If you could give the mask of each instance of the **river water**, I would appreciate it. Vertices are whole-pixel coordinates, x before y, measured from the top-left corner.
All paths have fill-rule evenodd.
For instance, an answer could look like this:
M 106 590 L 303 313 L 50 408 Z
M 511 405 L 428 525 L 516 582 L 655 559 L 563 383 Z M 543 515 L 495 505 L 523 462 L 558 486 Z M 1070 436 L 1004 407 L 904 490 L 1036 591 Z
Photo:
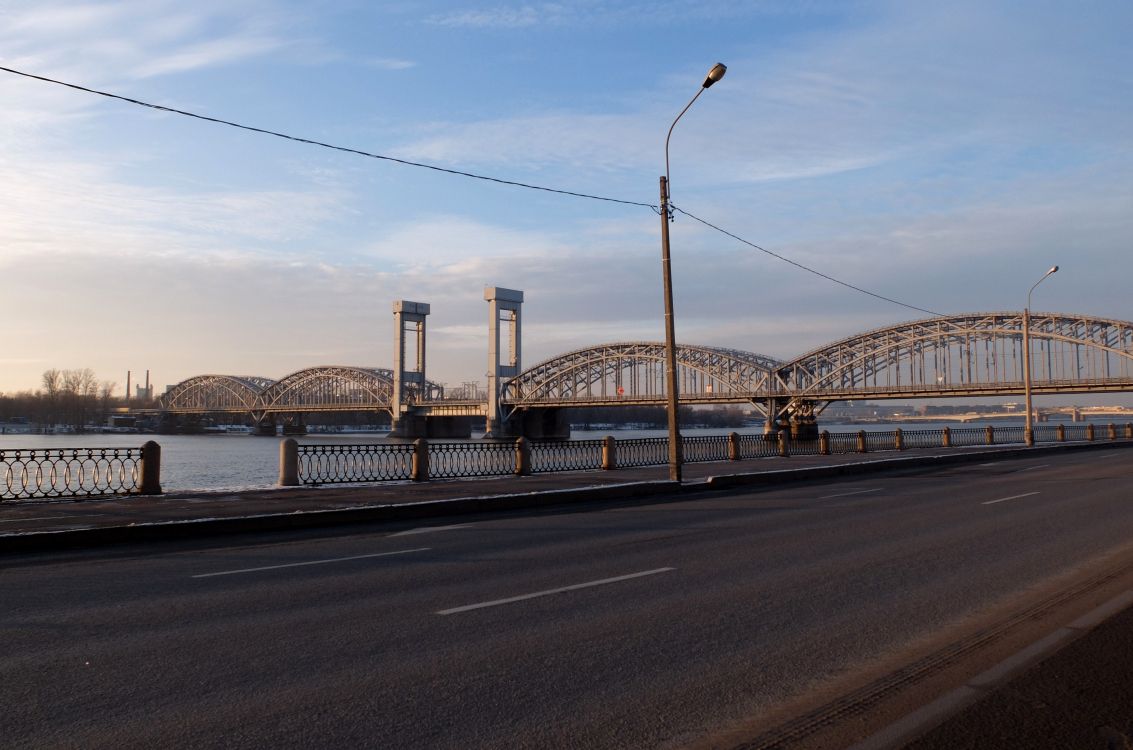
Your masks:
M 162 485 L 165 492 L 231 491 L 274 487 L 278 480 L 279 450 L 280 438 L 260 437 L 244 434 L 184 435 L 93 434 L 73 435 L 0 434 L 0 449 L 89 448 L 139 447 L 152 438 L 162 447 Z M 820 423 L 820 428 L 831 432 L 890 431 L 899 426 L 906 430 L 983 427 L 988 424 L 995 426 L 1020 426 L 1020 421 L 1008 422 L 948 423 L 845 425 Z M 302 444 L 362 444 L 404 442 L 387 438 L 380 434 L 316 434 L 296 438 Z M 610 435 L 623 439 L 667 436 L 666 430 L 572 430 L 572 440 L 597 439 Z M 684 436 L 727 434 L 728 428 L 698 429 L 681 429 Z M 742 434 L 762 434 L 762 425 L 734 430 Z

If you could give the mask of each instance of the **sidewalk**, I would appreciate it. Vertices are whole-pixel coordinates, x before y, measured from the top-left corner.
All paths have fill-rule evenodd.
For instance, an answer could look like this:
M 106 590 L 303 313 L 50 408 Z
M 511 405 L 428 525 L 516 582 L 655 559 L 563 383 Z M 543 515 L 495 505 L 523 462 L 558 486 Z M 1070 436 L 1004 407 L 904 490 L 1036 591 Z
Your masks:
M 1054 451 L 1133 446 L 1131 442 L 1064 443 L 1027 449 L 1021 446 L 979 446 L 785 457 L 684 464 L 683 484 L 668 481 L 668 466 L 469 479 L 314 486 L 233 492 L 120 496 L 103 499 L 0 502 L 0 555 L 192 537 L 322 527 L 360 523 L 418 520 L 470 513 L 684 494 L 737 487 L 769 486 L 787 482 L 819 481 L 841 476 L 907 468 L 911 470 L 982 460 L 992 455 L 1007 458 L 1042 455 Z

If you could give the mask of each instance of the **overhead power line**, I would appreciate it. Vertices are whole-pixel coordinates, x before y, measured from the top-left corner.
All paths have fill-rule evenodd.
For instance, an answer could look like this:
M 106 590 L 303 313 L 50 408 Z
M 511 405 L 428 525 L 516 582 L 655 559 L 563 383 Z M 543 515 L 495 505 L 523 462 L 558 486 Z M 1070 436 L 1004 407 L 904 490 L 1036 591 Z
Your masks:
M 0 65 L 0 71 L 156 110 L 296 142 L 356 155 L 483 181 L 544 192 L 619 204 L 649 208 L 659 215 L 660 207 L 656 204 L 626 200 L 515 181 L 384 155 L 296 136 L 165 106 L 22 71 Z M 842 286 L 892 304 L 936 316 L 942 314 L 866 290 L 779 255 L 694 215 L 670 203 L 672 209 L 714 230 L 783 262 Z
M 498 178 L 374 153 L 296 136 L 156 104 L 112 93 L 0 66 L 1 71 L 140 106 L 288 140 L 352 154 L 479 180 L 534 190 L 602 201 L 650 208 L 659 212 L 657 205 L 559 189 Z
M 905 303 L 867 290 L 843 281 L 768 250 L 720 227 L 696 216 L 670 203 L 672 209 L 695 221 L 772 257 L 827 280 L 875 298 L 934 316 L 940 316 L 940 313 Z

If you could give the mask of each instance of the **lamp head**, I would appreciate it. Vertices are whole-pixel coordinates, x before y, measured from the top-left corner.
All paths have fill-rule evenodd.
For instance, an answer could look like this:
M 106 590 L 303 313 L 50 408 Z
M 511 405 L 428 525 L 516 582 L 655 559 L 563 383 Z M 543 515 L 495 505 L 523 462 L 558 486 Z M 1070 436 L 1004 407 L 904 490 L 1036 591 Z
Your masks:
M 702 87 L 706 89 L 710 87 L 716 82 L 723 78 L 726 72 L 726 66 L 721 63 L 716 63 L 708 73 Z
M 1056 273 L 1059 269 L 1059 265 L 1056 265 L 1051 267 L 1047 274 L 1048 275 Z

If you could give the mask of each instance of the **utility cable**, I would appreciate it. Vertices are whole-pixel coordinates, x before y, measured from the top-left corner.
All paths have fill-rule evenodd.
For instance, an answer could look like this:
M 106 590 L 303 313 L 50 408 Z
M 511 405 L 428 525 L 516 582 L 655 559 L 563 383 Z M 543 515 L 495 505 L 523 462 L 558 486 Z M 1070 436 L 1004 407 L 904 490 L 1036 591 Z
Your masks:
M 768 250 L 722 228 L 696 216 L 670 203 L 670 208 L 701 224 L 721 233 L 772 257 L 822 278 L 866 295 L 910 309 L 934 316 L 940 316 L 943 314 L 905 303 L 867 290 L 840 280 Z
M 0 65 L 0 70 L 17 75 L 157 110 L 288 140 L 357 155 L 484 181 L 534 190 L 614 203 L 650 208 L 659 213 L 659 207 L 654 204 L 626 200 L 547 187 L 462 171 L 336 145 L 190 112 L 160 105 L 17 70 Z
M 649 208 L 659 215 L 660 207 L 656 204 L 625 200 L 525 183 L 388 156 L 348 147 L 341 146 L 212 117 L 148 102 L 6 67 L 0 65 L 0 71 L 148 108 L 283 139 L 361 156 L 473 179 L 533 190 L 626 205 Z M 941 314 L 875 293 L 848 283 L 777 254 L 690 213 L 670 203 L 670 209 L 772 257 L 847 288 L 899 306 L 936 316 Z

